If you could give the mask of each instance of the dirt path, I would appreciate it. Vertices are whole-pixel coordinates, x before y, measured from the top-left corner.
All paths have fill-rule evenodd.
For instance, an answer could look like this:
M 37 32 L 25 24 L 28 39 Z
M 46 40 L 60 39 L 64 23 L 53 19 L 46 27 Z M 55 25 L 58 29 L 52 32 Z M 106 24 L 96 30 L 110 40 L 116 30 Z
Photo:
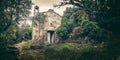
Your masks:
M 23 41 L 19 43 L 14 45 L 15 47 L 19 49 L 20 53 L 22 51 L 23 47 L 23 45 L 24 47 L 26 43 L 27 45 L 27 41 Z

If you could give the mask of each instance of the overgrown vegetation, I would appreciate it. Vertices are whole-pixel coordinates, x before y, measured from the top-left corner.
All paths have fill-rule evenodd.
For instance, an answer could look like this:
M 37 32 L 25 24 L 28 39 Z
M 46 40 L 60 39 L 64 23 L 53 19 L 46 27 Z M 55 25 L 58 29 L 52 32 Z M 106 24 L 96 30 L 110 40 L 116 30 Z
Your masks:
M 104 32 L 106 31 L 105 30 L 99 27 L 97 22 L 93 21 L 90 21 L 90 20 L 87 13 L 81 9 L 79 8 L 74 8 L 76 7 L 72 8 L 67 8 L 66 11 L 65 11 L 62 19 L 62 23 L 57 32 L 59 37 L 62 39 L 60 40 L 66 40 L 64 39 L 68 40 L 71 39 L 71 37 L 70 39 L 71 35 L 73 40 L 90 40 L 92 42 L 102 42 L 106 37 L 106 35 L 104 34 L 108 34 Z M 77 29 L 74 28 L 78 27 L 77 28 Z
M 12 48 L 13 49 L 13 51 L 10 50 L 9 51 L 9 47 L 11 47 L 11 45 L 12 45 L 18 42 L 16 35 L 17 30 L 18 28 L 18 24 L 20 20 L 24 20 L 26 16 L 27 18 L 30 12 L 29 9 L 31 9 L 32 1 L 30 0 L 18 0 L 20 1 L 16 0 L 6 0 L 8 1 L 4 0 L 0 0 L 0 60 L 6 60 L 10 59 L 13 60 L 17 60 L 17 55 L 19 54 L 14 54 L 14 52 L 13 52 L 15 50 Z M 11 57 L 8 57 L 9 56 Z
M 105 42 L 103 43 L 105 44 L 101 45 L 105 47 L 102 49 L 106 51 L 103 51 L 102 56 L 103 54 L 104 58 L 108 58 L 109 56 L 109 59 L 104 59 L 107 60 L 115 60 L 119 58 L 120 54 L 120 53 L 116 53 L 115 51 L 119 52 L 118 51 L 120 47 L 120 44 L 117 42 L 120 42 L 118 37 L 120 37 L 120 28 L 119 30 L 120 18 L 119 20 L 120 15 L 119 11 L 120 9 L 119 5 L 120 5 L 118 2 L 120 2 L 119 0 L 103 0 L 105 1 L 101 0 L 88 0 L 90 1 L 82 0 L 64 0 L 64 1 L 59 4 L 61 5 L 54 5 L 57 6 L 62 6 L 70 4 L 71 5 L 75 6 L 76 7 L 72 9 L 70 7 L 69 10 L 65 10 L 67 11 L 70 13 L 64 13 L 65 18 L 66 16 L 66 21 L 63 16 L 62 22 L 63 21 L 65 21 L 66 24 L 63 24 L 64 22 L 62 24 L 64 25 L 62 26 L 58 29 L 58 34 L 60 37 L 60 38 L 64 40 L 64 38 L 61 38 L 67 36 L 66 40 L 69 40 L 69 36 L 74 36 L 72 38 L 76 37 L 76 35 L 78 36 L 77 39 L 72 39 L 75 40 L 82 40 L 87 41 L 87 40 L 95 42 L 100 42 L 98 43 Z M 66 23 L 68 23 L 72 20 L 70 19 L 74 19 L 71 21 L 77 21 L 78 23 L 71 22 L 74 23 L 70 25 Z M 68 28 L 75 24 L 79 24 L 73 27 L 75 28 L 72 28 L 72 31 L 68 31 L 70 30 Z M 67 33 L 65 33 L 62 31 L 67 31 Z M 79 37 L 81 37 L 84 39 L 79 39 Z M 71 10 L 71 11 L 76 10 L 73 12 L 69 12 Z M 75 31 L 77 31 L 77 34 L 75 34 Z M 80 27 L 76 29 L 75 29 L 76 27 Z M 79 18 L 75 17 L 78 16 L 79 16 Z M 66 27 L 66 25 L 69 25 L 69 26 Z M 92 43 L 93 44 L 96 46 L 96 44 Z M 82 13 L 78 13 L 80 12 L 82 11 Z M 70 17 L 74 17 L 75 18 L 72 18 Z M 99 50 L 98 50 L 99 52 L 98 53 L 101 51 Z M 75 16 L 73 15 L 75 14 Z M 72 32 L 72 34 L 70 33 Z M 76 12 L 76 15 L 75 13 Z
M 18 41 L 20 42 L 24 40 L 31 40 L 32 38 L 32 26 L 31 26 L 27 24 L 23 24 L 22 26 L 17 29 L 16 36 Z
M 109 57 L 105 57 L 106 55 L 104 54 L 103 56 L 104 50 L 102 46 L 102 44 L 98 45 L 99 46 L 94 46 L 86 44 L 83 45 L 74 43 L 61 43 L 63 44 L 59 44 L 51 46 L 47 46 L 42 49 L 35 49 L 37 50 L 33 49 L 35 50 L 30 49 L 28 50 L 24 50 L 22 55 L 20 57 L 21 60 L 29 60 L 27 59 L 36 60 L 80 60 L 78 59 L 87 60 L 107 60 L 112 59 L 108 56 Z
M 43 24 L 44 24 L 46 15 L 42 13 L 36 13 L 35 17 L 34 15 L 33 18 L 33 22 L 35 26 L 40 24 L 41 27 Z
M 45 47 L 42 49 L 34 50 L 30 49 L 31 41 L 27 42 L 22 48 L 23 49 L 22 53 L 19 57 L 20 60 L 81 60 L 119 60 L 120 58 L 120 33 L 120 8 L 120 0 L 63 0 L 60 4 L 55 6 L 62 6 L 67 5 L 69 4 L 75 6 L 71 8 L 67 8 L 62 18 L 62 23 L 60 27 L 57 31 L 57 33 L 60 39 L 60 41 L 67 41 L 67 42 Z M 24 18 L 28 16 L 29 12 L 30 7 L 31 9 L 32 1 L 30 0 L 0 0 L 0 60 L 9 60 L 7 59 L 14 60 L 18 60 L 18 54 L 19 56 L 18 50 L 14 47 L 12 47 L 12 45 L 21 41 L 22 40 L 27 40 L 31 39 L 31 28 L 30 26 L 26 26 L 18 27 L 18 24 L 20 20 L 24 20 Z M 44 23 L 45 17 L 42 13 L 39 14 L 32 18 L 38 20 L 41 24 Z M 79 43 L 66 43 L 72 40 L 72 41 L 81 42 Z M 38 22 L 34 21 L 37 25 Z

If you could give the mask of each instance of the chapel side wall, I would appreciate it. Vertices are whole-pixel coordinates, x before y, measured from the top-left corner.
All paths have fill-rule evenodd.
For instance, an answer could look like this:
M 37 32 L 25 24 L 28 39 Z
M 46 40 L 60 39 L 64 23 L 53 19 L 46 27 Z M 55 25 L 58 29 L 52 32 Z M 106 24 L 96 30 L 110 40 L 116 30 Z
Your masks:
M 39 38 L 39 26 L 38 22 L 36 26 L 34 23 L 33 27 L 32 38 L 32 40 L 35 40 Z

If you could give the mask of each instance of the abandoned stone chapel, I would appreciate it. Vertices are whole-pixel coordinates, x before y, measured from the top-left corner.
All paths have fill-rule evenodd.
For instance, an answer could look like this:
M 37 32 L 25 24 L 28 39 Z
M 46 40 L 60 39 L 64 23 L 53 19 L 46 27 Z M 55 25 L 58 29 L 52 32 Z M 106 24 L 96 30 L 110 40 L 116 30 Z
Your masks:
M 59 40 L 57 37 L 56 31 L 61 24 L 61 16 L 52 9 L 47 10 L 49 11 L 43 12 L 39 12 L 39 7 L 37 6 L 34 7 L 34 16 L 40 17 L 35 19 L 33 17 L 32 24 L 33 28 L 32 26 L 33 30 L 32 28 L 32 46 L 40 46 L 54 44 L 58 42 Z

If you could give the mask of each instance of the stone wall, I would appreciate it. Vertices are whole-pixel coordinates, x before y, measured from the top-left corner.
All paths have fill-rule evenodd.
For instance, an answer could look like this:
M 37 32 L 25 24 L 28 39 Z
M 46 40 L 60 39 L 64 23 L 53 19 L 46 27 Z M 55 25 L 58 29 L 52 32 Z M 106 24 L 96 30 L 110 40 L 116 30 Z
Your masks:
M 46 12 L 42 12 L 46 17 L 44 21 L 44 24 L 42 25 L 39 24 L 41 23 L 37 23 L 37 25 L 33 24 L 33 33 L 32 36 L 33 34 L 32 38 L 33 42 L 32 46 L 37 46 L 46 45 L 53 44 L 58 42 L 58 38 L 57 40 L 56 35 L 57 37 L 56 32 L 57 28 L 61 25 L 61 16 L 55 12 L 51 9 Z

